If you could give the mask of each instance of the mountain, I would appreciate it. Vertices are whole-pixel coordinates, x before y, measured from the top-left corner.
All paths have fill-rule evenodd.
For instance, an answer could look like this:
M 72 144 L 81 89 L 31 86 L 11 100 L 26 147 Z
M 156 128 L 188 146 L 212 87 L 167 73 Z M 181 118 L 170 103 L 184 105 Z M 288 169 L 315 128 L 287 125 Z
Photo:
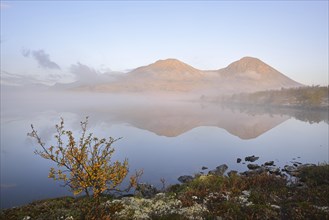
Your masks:
M 225 75 L 232 74 L 240 73 L 244 73 L 253 71 L 263 75 L 274 75 L 280 72 L 271 67 L 267 64 L 256 58 L 250 57 L 244 57 L 239 60 L 232 63 L 224 69 L 221 69 L 218 71 Z
M 159 60 L 154 63 L 147 66 L 140 67 L 128 73 L 129 76 L 134 77 L 150 77 L 154 79 L 171 80 L 194 80 L 199 79 L 203 77 L 205 77 L 205 73 L 191 66 L 176 59 L 168 59 L 164 60 Z
M 256 58 L 250 57 L 243 57 L 243 58 L 230 64 L 226 68 L 220 69 L 217 71 L 221 77 L 223 86 L 228 85 L 239 87 L 243 90 L 252 91 L 266 90 L 275 89 L 295 87 L 299 87 L 303 85 L 289 78 L 280 72 L 273 68 L 267 64 Z
M 256 58 L 250 57 L 245 57 L 232 63 L 225 68 L 217 70 L 200 70 L 176 59 L 159 60 L 152 64 L 134 69 L 116 80 L 112 82 L 100 83 L 96 85 L 85 85 L 74 88 L 74 90 L 84 91 L 86 90 L 100 92 L 178 92 L 187 94 L 192 92 L 198 94 L 222 94 L 248 92 L 253 92 L 263 90 L 269 90 L 302 86 L 303 85 L 289 78 L 267 64 Z

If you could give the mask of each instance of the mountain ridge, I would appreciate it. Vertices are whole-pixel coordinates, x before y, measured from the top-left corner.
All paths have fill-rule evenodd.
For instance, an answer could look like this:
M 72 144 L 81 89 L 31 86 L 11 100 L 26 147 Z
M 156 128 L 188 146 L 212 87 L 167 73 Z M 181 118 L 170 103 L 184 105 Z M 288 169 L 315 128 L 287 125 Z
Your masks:
M 279 89 L 284 88 L 299 87 L 303 85 L 293 80 L 259 59 L 248 56 L 236 61 L 221 69 L 215 70 L 200 70 L 177 59 L 171 58 L 157 61 L 148 65 L 139 67 L 127 73 L 121 78 L 114 82 L 107 83 L 103 83 L 96 85 L 78 87 L 74 90 L 89 90 L 99 92 L 122 92 L 126 91 L 131 92 L 144 92 L 152 91 L 175 92 L 210 91 L 214 93 L 229 93 L 252 92 L 264 90 Z

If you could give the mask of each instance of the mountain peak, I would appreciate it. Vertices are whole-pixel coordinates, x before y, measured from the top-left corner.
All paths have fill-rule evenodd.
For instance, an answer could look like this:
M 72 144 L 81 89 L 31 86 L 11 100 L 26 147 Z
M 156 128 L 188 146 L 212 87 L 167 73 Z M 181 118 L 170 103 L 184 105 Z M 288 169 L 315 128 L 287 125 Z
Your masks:
M 253 71 L 261 74 L 267 74 L 276 71 L 276 70 L 257 58 L 251 57 L 244 57 L 239 60 L 232 63 L 227 67 L 224 69 L 226 69 L 230 72 L 240 73 L 249 72 Z
M 260 61 L 263 62 L 259 59 L 254 57 L 246 56 L 244 57 L 243 57 L 239 60 L 242 61 Z
M 218 70 L 221 76 L 227 80 L 231 80 L 234 82 L 239 82 L 237 81 L 243 82 L 244 85 L 251 84 L 251 82 L 256 82 L 259 84 L 257 86 L 263 85 L 265 89 L 272 89 L 284 87 L 294 87 L 302 85 L 294 81 L 278 71 L 270 66 L 259 59 L 252 57 L 244 57 L 239 60 L 232 63 L 225 68 Z
M 165 59 L 163 60 L 161 59 L 156 61 L 154 64 L 179 64 L 183 63 L 183 62 L 177 59 L 173 58 L 167 58 L 169 59 Z
M 150 64 L 146 66 L 140 67 L 130 72 L 130 75 L 134 75 L 145 76 L 150 77 L 148 76 L 157 77 L 171 79 L 171 80 L 178 79 L 185 79 L 197 76 L 199 77 L 203 74 L 202 73 L 201 71 L 179 60 L 171 58 L 163 60 L 159 60 L 154 63 Z
M 195 69 L 193 67 L 177 59 L 171 58 L 163 60 L 159 60 L 154 63 L 149 65 L 149 67 L 157 68 L 161 69 L 172 70 L 174 69 L 179 70 L 191 69 L 191 68 Z

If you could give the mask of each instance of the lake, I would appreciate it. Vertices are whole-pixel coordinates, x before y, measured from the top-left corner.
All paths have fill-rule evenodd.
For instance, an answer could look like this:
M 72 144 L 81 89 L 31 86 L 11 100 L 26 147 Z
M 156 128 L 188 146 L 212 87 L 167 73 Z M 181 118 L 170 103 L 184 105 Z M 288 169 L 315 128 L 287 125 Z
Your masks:
M 274 159 L 276 166 L 282 167 L 294 161 L 305 163 L 319 163 L 328 162 L 329 155 L 328 138 L 328 112 L 311 112 L 289 109 L 276 109 L 249 107 L 239 107 L 225 106 L 213 103 L 202 103 L 183 100 L 169 100 L 162 97 L 133 97 L 121 95 L 93 94 L 80 95 L 70 94 L 63 96 L 53 96 L 39 94 L 25 95 L 21 93 L 1 94 L 1 209 L 21 205 L 37 200 L 66 195 L 72 195 L 66 188 L 60 187 L 60 183 L 47 178 L 50 167 L 55 165 L 34 154 L 34 150 L 39 148 L 32 138 L 27 137 L 27 133 L 31 131 L 30 125 L 33 124 L 45 142 L 49 144 L 54 143 L 55 124 L 60 122 L 60 117 L 64 118 L 66 128 L 78 134 L 81 122 L 89 115 L 89 122 L 88 131 L 99 137 L 124 137 L 114 144 L 116 151 L 113 158 L 121 160 L 128 158 L 131 173 L 138 169 L 144 169 L 141 181 L 161 187 L 160 179 L 164 178 L 167 185 L 177 183 L 177 178 L 182 175 L 191 175 L 201 172 L 202 165 L 212 169 L 221 164 L 227 164 L 230 170 L 243 171 L 247 169 L 245 164 L 235 162 L 239 158 L 252 155 L 259 156 L 258 164 Z

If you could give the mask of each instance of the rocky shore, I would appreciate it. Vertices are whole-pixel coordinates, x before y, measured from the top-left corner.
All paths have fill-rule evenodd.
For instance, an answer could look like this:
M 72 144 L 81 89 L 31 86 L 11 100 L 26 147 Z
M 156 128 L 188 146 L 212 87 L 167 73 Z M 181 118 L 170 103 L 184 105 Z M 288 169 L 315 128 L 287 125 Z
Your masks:
M 201 167 L 204 172 L 193 176 L 187 175 L 178 177 L 179 184 L 171 185 L 159 190 L 150 184 L 144 183 L 139 183 L 134 195 L 127 195 L 119 197 L 109 196 L 102 197 L 99 207 L 91 207 L 91 201 L 87 198 L 75 198 L 68 197 L 43 201 L 35 202 L 23 207 L 1 210 L 1 219 L 84 219 L 90 219 L 90 210 L 96 209 L 102 219 L 329 219 L 329 165 L 303 164 L 299 162 L 294 162 L 281 168 L 276 166 L 274 161 L 268 161 L 262 164 L 255 163 L 260 158 L 253 155 L 243 158 L 248 170 L 240 173 L 234 170 L 230 170 L 226 164 L 222 164 L 212 169 Z M 237 157 L 237 163 L 241 163 L 243 159 Z

